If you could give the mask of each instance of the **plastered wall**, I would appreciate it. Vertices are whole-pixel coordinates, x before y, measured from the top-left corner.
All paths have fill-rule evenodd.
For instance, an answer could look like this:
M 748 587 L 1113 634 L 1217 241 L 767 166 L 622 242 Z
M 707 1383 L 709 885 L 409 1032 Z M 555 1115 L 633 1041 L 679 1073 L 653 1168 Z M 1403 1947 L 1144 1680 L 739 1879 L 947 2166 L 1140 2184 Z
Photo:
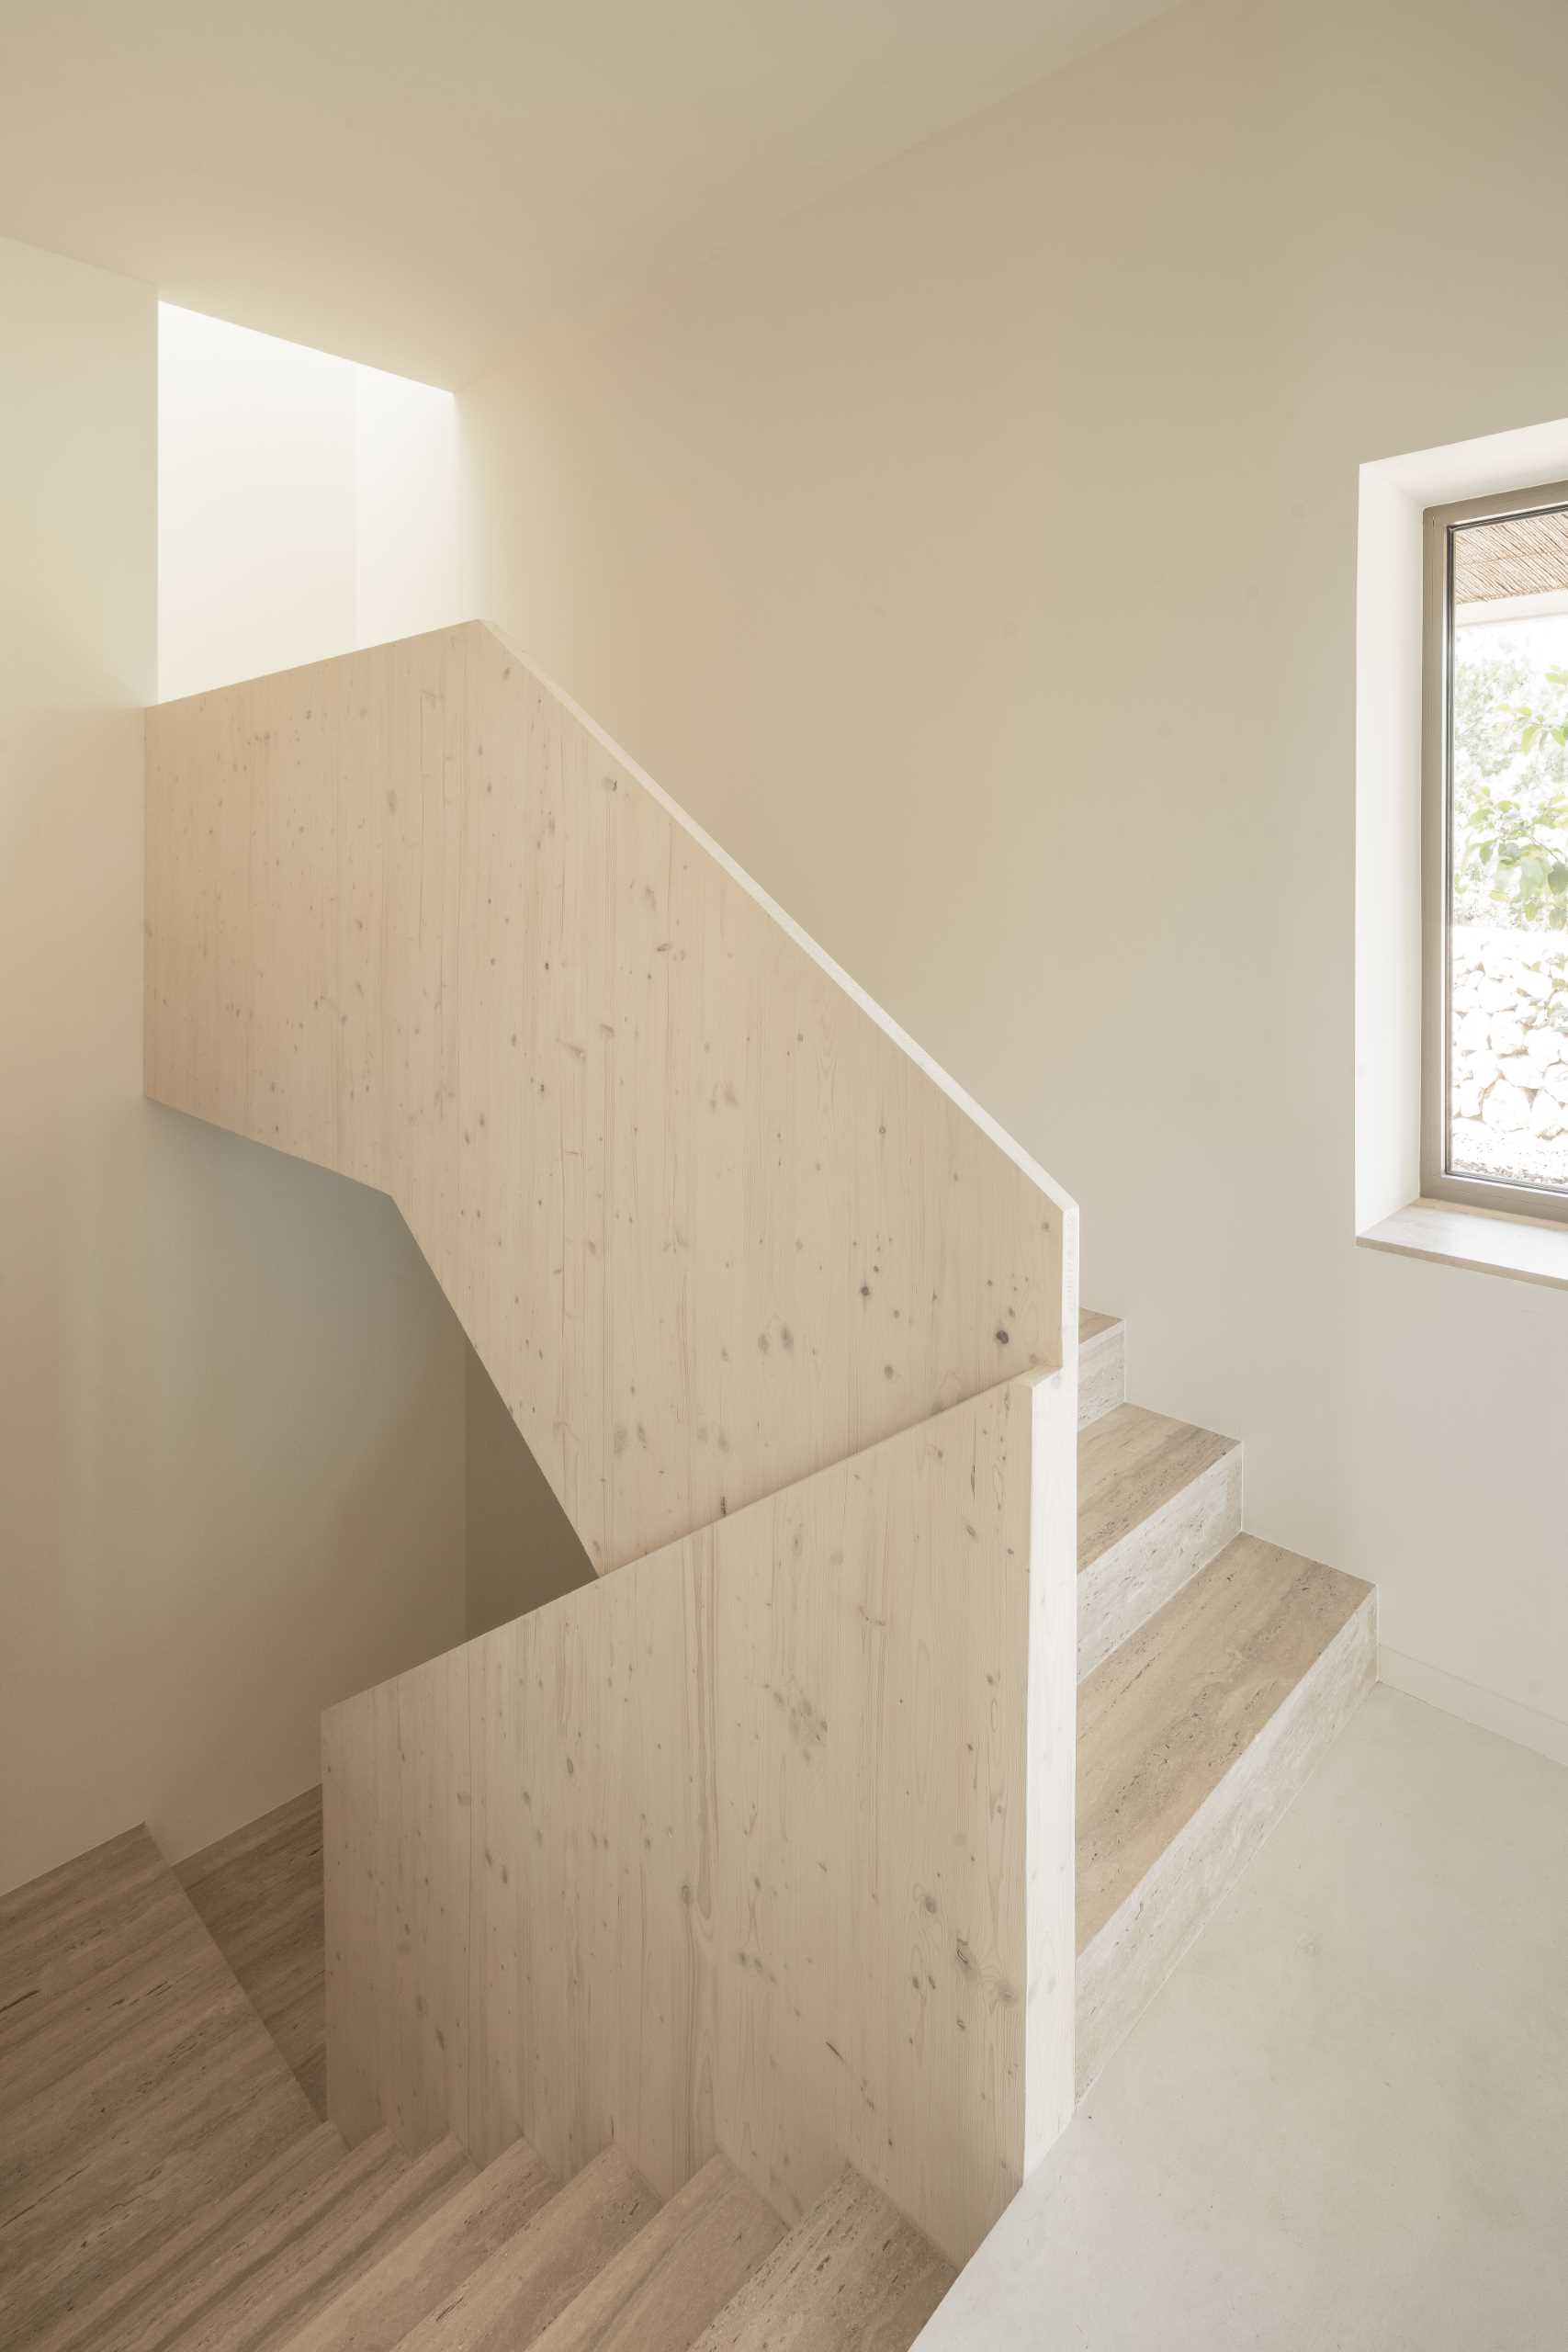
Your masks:
M 628 309 L 536 340 L 461 402 L 487 611 L 676 795 L 1063 1182 L 1082 1204 L 1085 1300 L 1130 1314 L 1133 1395 L 1247 1440 L 1250 1524 L 1380 1582 L 1386 1664 L 1430 1697 L 1568 1755 L 1568 1302 L 1560 1293 L 1356 1249 L 1352 1130 L 1357 495 L 1360 463 L 1568 412 L 1568 326 L 1560 300 L 1568 16 L 1555 2 L 1205 0 L 1172 14 Z

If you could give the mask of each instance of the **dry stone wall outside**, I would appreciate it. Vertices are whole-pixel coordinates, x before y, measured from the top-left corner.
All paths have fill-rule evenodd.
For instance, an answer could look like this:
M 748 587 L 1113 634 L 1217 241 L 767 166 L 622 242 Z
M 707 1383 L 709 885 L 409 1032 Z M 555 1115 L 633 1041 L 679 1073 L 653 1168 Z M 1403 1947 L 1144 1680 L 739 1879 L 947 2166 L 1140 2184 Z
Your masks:
M 1568 1187 L 1568 933 L 1516 932 L 1482 926 L 1456 926 L 1452 935 L 1452 1163 L 1457 1171 Z

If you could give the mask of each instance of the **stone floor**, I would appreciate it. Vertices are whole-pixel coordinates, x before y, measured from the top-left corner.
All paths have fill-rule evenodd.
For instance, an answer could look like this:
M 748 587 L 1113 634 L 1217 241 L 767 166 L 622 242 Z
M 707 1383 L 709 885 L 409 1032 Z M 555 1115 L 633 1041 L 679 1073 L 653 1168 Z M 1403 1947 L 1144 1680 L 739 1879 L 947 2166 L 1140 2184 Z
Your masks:
M 1116 2054 L 1055 2151 L 1021 2193 L 919 2340 L 919 2352 L 1538 2352 L 1568 2346 L 1568 1770 L 1397 1692 L 1376 1690 L 1243 1882 Z

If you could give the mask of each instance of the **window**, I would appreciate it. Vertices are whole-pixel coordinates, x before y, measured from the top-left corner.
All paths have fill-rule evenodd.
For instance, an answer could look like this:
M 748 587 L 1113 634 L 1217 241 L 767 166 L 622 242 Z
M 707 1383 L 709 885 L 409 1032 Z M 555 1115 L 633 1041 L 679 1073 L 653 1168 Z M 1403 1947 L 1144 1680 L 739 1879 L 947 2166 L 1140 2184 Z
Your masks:
M 1426 517 L 1423 1194 L 1568 1222 L 1568 483 L 1428 511 Z

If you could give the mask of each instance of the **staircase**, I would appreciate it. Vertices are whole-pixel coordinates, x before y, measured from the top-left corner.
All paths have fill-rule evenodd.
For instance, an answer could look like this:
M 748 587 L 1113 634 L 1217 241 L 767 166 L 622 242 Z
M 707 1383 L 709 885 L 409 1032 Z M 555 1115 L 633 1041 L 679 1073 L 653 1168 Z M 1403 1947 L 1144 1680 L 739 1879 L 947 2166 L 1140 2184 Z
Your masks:
M 382 2127 L 350 2145 L 305 2097 L 321 2073 L 321 1815 L 307 1799 L 172 1873 L 138 1830 L 0 1901 L 0 2295 L 7 2346 L 51 2352 L 218 2352 L 547 2347 L 547 2352 L 682 2352 L 786 2345 L 825 2352 L 908 2346 L 953 2278 L 953 2267 L 854 2168 L 846 2166 L 792 2223 L 725 2154 L 713 2153 L 663 2199 L 613 2141 L 563 2177 L 519 2135 L 481 2168 L 449 2133 L 411 2154 Z M 1376 1605 L 1370 1587 L 1239 1532 L 1240 1447 L 1124 1403 L 1124 1327 L 1087 1313 L 1080 1322 L 1078 1585 L 1115 1595 L 1121 1637 L 1106 1657 L 1088 1644 L 1079 1690 L 1077 1859 L 1077 2070 L 1080 2094 L 1234 1883 L 1374 1676 Z
M 564 2182 L 521 2140 L 481 2172 L 450 2138 L 411 2156 L 384 2131 L 353 2148 L 315 2112 L 178 1883 L 142 1830 L 134 1830 L 0 1901 L 0 2322 L 7 2352 L 717 2352 L 774 2345 L 907 2346 L 949 2285 L 953 2272 L 883 2199 L 848 2172 L 793 2231 L 722 2156 L 712 2157 L 674 2197 L 663 2201 L 613 2145 Z
M 1080 2097 L 1238 1876 L 1376 1676 L 1376 1597 L 1371 1586 L 1241 1532 L 1243 1447 L 1235 1442 L 1125 1403 L 1125 1327 L 1117 1319 L 1086 1313 L 1080 1320 L 1077 1865 L 1077 2080 Z
M 321 1802 L 172 1873 L 139 1830 L 0 1901 L 0 2293 L 7 2347 L 587 2346 L 903 2350 L 1297 1790 L 1376 1672 L 1371 1589 L 1243 1532 L 1241 1444 L 1127 1402 L 1123 1326 L 1077 1310 L 1075 1206 L 577 710 L 479 624 L 165 707 L 149 717 L 147 1088 L 159 1100 L 384 1188 L 394 1196 L 595 1565 L 594 1583 L 328 1712 Z M 266 1854 L 299 1865 L 288 1903 L 265 1896 Z

